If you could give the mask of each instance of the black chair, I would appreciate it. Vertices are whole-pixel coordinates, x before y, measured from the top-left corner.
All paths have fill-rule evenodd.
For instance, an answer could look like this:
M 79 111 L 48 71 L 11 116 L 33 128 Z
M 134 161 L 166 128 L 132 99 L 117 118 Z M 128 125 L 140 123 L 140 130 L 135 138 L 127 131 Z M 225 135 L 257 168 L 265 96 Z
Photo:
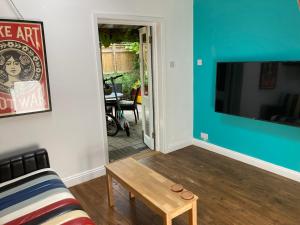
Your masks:
M 119 103 L 120 109 L 123 111 L 133 111 L 134 113 L 135 119 L 135 123 L 137 123 L 137 121 L 139 118 L 139 114 L 137 106 L 137 100 L 140 89 L 140 87 L 139 86 L 136 90 L 136 91 L 135 95 L 134 95 L 132 100 L 121 100 Z

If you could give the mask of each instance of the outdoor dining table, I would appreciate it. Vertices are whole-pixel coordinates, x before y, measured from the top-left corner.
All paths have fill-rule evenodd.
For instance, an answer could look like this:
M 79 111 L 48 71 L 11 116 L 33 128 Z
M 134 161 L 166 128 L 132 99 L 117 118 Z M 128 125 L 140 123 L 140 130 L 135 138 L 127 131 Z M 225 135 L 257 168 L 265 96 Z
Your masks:
M 107 107 L 112 107 L 112 110 L 114 110 L 114 114 L 116 115 L 117 108 L 116 103 L 117 103 L 115 93 L 113 92 L 109 95 L 105 95 L 105 103 L 106 107 L 109 106 Z M 117 94 L 118 101 L 119 100 L 125 95 L 122 93 L 118 93 L 117 91 L 116 95 Z
M 109 95 L 105 95 L 105 99 L 109 101 L 116 101 L 116 97 L 114 92 L 113 92 Z M 125 95 L 122 93 L 118 93 L 117 91 L 116 95 L 117 93 L 117 98 L 119 99 L 123 97 Z

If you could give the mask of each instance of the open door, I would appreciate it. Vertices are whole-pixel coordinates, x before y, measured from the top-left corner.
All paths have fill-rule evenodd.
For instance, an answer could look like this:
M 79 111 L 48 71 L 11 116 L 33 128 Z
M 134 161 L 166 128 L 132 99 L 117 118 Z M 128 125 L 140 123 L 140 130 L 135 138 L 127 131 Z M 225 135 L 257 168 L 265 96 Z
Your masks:
M 139 54 L 140 62 L 141 89 L 142 101 L 142 114 L 143 136 L 144 142 L 150 149 L 154 150 L 155 144 L 155 138 L 154 140 L 155 135 L 154 130 L 153 99 L 152 76 L 152 48 L 151 27 L 144 27 L 139 29 L 140 45 L 140 50 Z

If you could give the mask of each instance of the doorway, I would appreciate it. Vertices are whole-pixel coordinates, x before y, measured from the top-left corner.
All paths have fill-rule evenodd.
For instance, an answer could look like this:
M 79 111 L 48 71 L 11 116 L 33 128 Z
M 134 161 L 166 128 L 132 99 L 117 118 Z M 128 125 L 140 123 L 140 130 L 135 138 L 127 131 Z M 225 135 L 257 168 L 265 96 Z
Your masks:
M 144 152 L 147 154 L 155 149 L 154 114 L 153 92 L 152 35 L 152 27 L 144 25 L 98 24 L 100 55 L 100 59 L 102 67 L 101 73 L 104 87 L 103 91 L 105 107 L 109 161 L 113 161 L 139 153 Z

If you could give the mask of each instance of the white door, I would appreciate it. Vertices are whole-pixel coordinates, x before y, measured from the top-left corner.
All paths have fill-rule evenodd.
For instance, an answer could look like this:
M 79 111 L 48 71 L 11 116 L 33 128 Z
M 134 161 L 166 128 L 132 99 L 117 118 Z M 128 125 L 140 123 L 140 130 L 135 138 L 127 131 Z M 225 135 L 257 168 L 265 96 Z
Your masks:
M 140 63 L 141 88 L 142 102 L 142 114 L 143 136 L 144 142 L 150 149 L 154 150 L 155 145 L 154 142 L 155 133 L 154 132 L 154 126 L 153 103 L 153 99 L 152 76 L 152 58 L 151 27 L 144 27 L 139 29 L 140 43 L 140 49 L 139 53 Z

